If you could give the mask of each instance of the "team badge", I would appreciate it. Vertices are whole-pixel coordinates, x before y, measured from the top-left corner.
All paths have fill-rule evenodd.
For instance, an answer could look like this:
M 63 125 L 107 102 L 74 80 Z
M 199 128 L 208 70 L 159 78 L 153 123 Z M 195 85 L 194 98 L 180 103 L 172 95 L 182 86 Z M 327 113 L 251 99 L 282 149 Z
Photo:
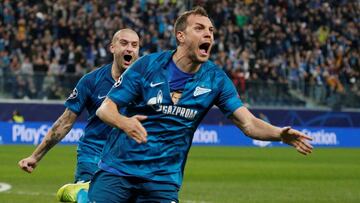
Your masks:
M 78 93 L 77 88 L 74 88 L 72 92 L 69 96 L 68 99 L 75 99 L 78 95 Z
M 193 94 L 194 98 L 195 97 L 208 93 L 212 91 L 211 89 L 201 87 L 197 86 Z

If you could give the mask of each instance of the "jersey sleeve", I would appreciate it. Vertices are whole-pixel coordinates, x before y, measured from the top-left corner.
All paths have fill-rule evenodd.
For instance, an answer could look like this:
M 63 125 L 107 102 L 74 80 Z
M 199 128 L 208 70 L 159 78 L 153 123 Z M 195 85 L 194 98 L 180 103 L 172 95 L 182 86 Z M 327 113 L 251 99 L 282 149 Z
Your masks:
M 78 115 L 82 112 L 85 106 L 91 92 L 90 87 L 91 89 L 88 77 L 88 75 L 86 75 L 82 77 L 75 87 L 70 95 L 67 99 L 65 103 L 65 106 L 72 111 Z
M 234 85 L 230 79 L 225 74 L 221 74 L 221 81 L 219 87 L 220 88 L 218 96 L 216 100 L 215 101 L 215 105 L 219 107 L 222 112 L 227 116 L 231 115 L 234 111 L 243 105 L 242 101 L 241 101 Z
M 121 107 L 127 105 L 141 94 L 141 87 L 143 78 L 142 75 L 142 69 L 145 64 L 146 66 L 144 58 L 140 58 L 127 69 L 120 77 L 110 90 L 107 96 L 109 98 L 119 106 Z

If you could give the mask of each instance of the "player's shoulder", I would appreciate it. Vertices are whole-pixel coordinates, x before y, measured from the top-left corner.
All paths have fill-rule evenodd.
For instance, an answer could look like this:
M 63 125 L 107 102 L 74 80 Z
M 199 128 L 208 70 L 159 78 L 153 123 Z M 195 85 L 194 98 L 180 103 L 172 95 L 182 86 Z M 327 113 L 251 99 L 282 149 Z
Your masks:
M 144 56 L 144 59 L 145 57 L 148 63 L 152 63 L 152 62 L 156 61 L 158 62 L 162 60 L 167 60 L 170 56 L 171 58 L 172 52 L 170 51 L 163 51 L 161 52 L 150 53 L 150 54 Z
M 132 67 L 129 67 L 133 70 L 140 73 L 141 74 L 145 74 L 149 72 L 156 72 L 158 68 L 162 67 L 161 63 L 162 64 L 166 64 L 170 59 L 172 55 L 172 51 L 164 51 L 162 52 L 158 52 L 145 55 L 141 57 L 134 63 Z
M 226 76 L 225 72 L 222 69 L 222 68 L 213 62 L 209 60 L 207 61 L 203 64 L 201 68 L 203 69 L 202 72 L 209 75 L 210 74 L 216 76 L 218 79 L 218 77 L 222 77 Z
M 101 66 L 95 69 L 88 73 L 87 73 L 80 79 L 81 83 L 85 83 L 85 85 L 92 86 L 95 84 L 105 76 L 108 71 L 111 71 L 111 64 L 107 64 L 102 66 Z
M 102 66 L 101 66 L 95 69 L 88 73 L 87 73 L 82 77 L 83 79 L 93 81 L 93 82 L 103 77 L 104 76 L 105 76 L 108 71 L 112 71 L 110 70 L 111 68 L 111 64 L 107 64 Z
M 216 71 L 220 69 L 220 67 L 212 61 L 211 60 L 207 60 L 203 65 L 203 67 L 207 69 L 208 70 Z
M 172 55 L 174 51 L 168 50 L 170 51 L 164 51 L 152 53 L 148 54 L 142 57 L 149 61 L 150 63 L 156 61 L 168 60 Z
M 91 79 L 95 78 L 99 78 L 97 77 L 105 75 L 106 72 L 110 71 L 111 67 L 112 64 L 107 64 L 103 65 L 99 67 L 84 75 L 84 77 L 91 78 Z

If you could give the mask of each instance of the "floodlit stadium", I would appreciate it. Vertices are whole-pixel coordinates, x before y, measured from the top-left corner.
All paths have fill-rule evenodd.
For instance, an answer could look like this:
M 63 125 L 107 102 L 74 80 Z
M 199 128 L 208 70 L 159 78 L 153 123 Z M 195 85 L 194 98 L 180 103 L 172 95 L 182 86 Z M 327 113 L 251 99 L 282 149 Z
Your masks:
M 13 203 L 32 202 L 72 202 L 57 191 L 67 183 L 87 181 L 77 168 L 77 162 L 84 162 L 94 149 L 101 150 L 106 141 L 118 136 L 122 143 L 132 138 L 133 144 L 122 147 L 128 150 L 144 150 L 141 137 L 122 138 L 120 133 L 133 133 L 122 129 L 116 136 L 107 129 L 94 127 L 96 133 L 112 137 L 98 142 L 95 132 L 90 144 L 84 138 L 87 123 L 93 124 L 109 117 L 95 111 L 109 99 L 118 105 L 128 96 L 115 97 L 114 89 L 122 86 L 134 88 L 136 77 L 132 80 L 127 80 L 132 71 L 114 79 L 112 63 L 125 64 L 120 74 L 129 66 L 136 70 L 136 63 L 150 54 L 167 50 L 180 50 L 179 45 L 186 39 L 187 30 L 174 33 L 176 19 L 184 12 L 200 6 L 206 10 L 211 24 L 209 31 L 213 37 L 204 38 L 206 42 L 199 45 L 199 55 L 214 62 L 233 87 L 243 105 L 262 122 L 281 127 L 289 126 L 312 139 L 309 143 L 315 148 L 307 155 L 306 145 L 291 147 L 283 142 L 255 140 L 246 135 L 246 127 L 242 132 L 232 118 L 223 114 L 232 113 L 233 98 L 213 100 L 212 94 L 227 85 L 214 85 L 218 77 L 213 78 L 212 86 L 202 83 L 194 87 L 190 97 L 183 96 L 196 74 L 183 71 L 173 57 L 173 67 L 167 77 L 170 96 L 160 90 L 146 100 L 145 111 L 139 112 L 160 123 L 165 118 L 172 118 L 160 124 L 162 128 L 184 133 L 189 129 L 173 130 L 172 123 L 190 125 L 190 120 L 198 117 L 201 112 L 187 107 L 183 101 L 186 97 L 200 107 L 215 104 L 206 114 L 190 140 L 191 145 L 183 176 L 178 178 L 182 183 L 178 197 L 179 203 L 274 202 L 278 203 L 297 202 L 360 202 L 360 2 L 350 0 L 327 1 L 319 0 L 192 0 L 72 1 L 61 0 L 31 1 L 5 1 L 0 1 L 0 202 Z M 133 116 L 130 112 L 140 108 L 141 100 L 135 96 L 120 113 Z M 152 80 L 140 84 L 147 88 L 144 95 L 165 85 L 164 81 Z M 149 135 L 146 142 L 167 141 L 177 147 L 172 151 L 183 150 L 178 142 L 166 140 L 162 135 L 154 141 Z M 71 188 L 76 202 L 81 202 L 80 194 L 83 190 L 86 198 L 88 190 Z M 91 161 L 102 170 L 110 168 L 97 156 Z M 28 159 L 24 165 L 24 158 L 37 153 L 41 160 L 32 165 Z M 86 91 L 89 96 L 81 105 L 70 100 L 79 98 Z M 117 49 L 127 43 L 133 48 L 118 54 Z M 209 25 L 195 22 L 197 32 Z M 161 165 L 159 171 L 172 172 L 170 167 Z M 144 123 L 145 118 L 134 118 L 131 123 Z M 56 129 L 67 129 L 64 139 Z M 136 163 L 140 168 L 150 160 L 144 154 L 146 161 Z M 185 83 L 174 82 L 181 77 L 186 78 Z M 105 195 L 102 200 L 107 203 L 112 198 Z M 136 49 L 144 57 L 137 60 Z M 169 97 L 172 105 L 162 105 Z M 150 135 L 154 127 L 146 125 Z M 261 126 L 272 134 L 272 128 Z M 83 151 L 84 156 L 79 154 L 84 146 L 88 151 Z M 165 114 L 156 118 L 155 112 Z M 108 75 L 100 71 L 105 69 L 109 71 Z M 143 133 L 138 125 L 138 134 Z M 55 138 L 46 141 L 46 136 Z M 164 149 L 153 144 L 155 149 Z M 117 31 L 130 28 L 122 33 Z M 118 40 L 121 45 L 114 45 Z

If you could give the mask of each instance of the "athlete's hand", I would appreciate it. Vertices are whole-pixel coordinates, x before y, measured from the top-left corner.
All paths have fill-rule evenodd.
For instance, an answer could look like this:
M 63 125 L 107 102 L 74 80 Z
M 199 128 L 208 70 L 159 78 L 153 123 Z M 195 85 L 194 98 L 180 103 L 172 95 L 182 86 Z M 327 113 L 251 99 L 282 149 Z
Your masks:
M 29 173 L 30 173 L 34 170 L 37 165 L 37 161 L 38 162 L 34 157 L 30 156 L 28 157 L 23 159 L 18 162 L 19 167 L 23 170 Z
M 126 122 L 125 128 L 123 129 L 126 134 L 133 139 L 138 143 L 145 143 L 147 140 L 147 133 L 145 129 L 140 122 L 146 119 L 147 119 L 147 117 L 142 115 L 136 115 L 127 119 Z
M 308 136 L 301 132 L 291 128 L 292 127 L 285 127 L 281 129 L 281 134 L 280 134 L 282 142 L 283 142 L 296 148 L 297 151 L 302 154 L 306 155 L 312 152 L 313 146 L 307 142 L 312 140 L 312 138 Z

